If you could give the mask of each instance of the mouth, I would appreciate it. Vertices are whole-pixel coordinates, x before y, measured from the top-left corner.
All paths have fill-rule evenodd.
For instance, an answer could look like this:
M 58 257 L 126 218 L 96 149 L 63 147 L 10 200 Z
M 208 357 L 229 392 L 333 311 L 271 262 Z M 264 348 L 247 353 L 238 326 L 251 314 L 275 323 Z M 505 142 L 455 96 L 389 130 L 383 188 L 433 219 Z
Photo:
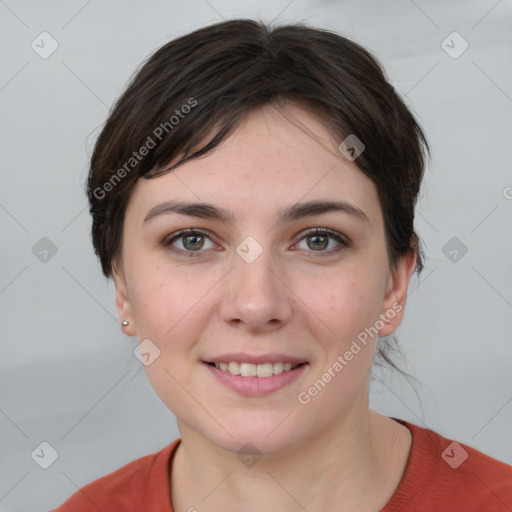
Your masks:
M 279 356 L 278 355 L 253 357 L 251 363 L 246 360 L 252 357 L 240 354 L 237 358 L 234 354 L 230 356 L 224 356 L 222 361 L 203 361 L 204 366 L 218 382 L 240 395 L 255 397 L 265 396 L 279 391 L 299 380 L 308 369 L 309 363 L 295 358 Z
M 233 361 L 228 362 L 205 362 L 206 364 L 219 370 L 235 376 L 267 378 L 284 373 L 291 372 L 309 363 L 305 362 L 295 364 L 287 362 L 269 362 L 254 364 L 256 363 Z

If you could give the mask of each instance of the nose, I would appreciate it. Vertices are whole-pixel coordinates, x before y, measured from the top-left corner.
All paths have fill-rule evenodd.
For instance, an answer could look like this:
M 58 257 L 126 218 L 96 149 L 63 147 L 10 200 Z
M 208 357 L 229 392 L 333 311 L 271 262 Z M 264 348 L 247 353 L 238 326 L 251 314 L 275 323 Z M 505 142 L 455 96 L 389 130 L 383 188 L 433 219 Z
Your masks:
M 290 321 L 294 297 L 286 278 L 284 269 L 274 261 L 270 250 L 265 250 L 252 262 L 248 262 L 238 254 L 234 254 L 233 267 L 226 277 L 224 291 L 221 304 L 221 316 L 223 321 L 234 327 L 243 328 L 254 333 L 263 332 L 269 332 L 281 328 Z

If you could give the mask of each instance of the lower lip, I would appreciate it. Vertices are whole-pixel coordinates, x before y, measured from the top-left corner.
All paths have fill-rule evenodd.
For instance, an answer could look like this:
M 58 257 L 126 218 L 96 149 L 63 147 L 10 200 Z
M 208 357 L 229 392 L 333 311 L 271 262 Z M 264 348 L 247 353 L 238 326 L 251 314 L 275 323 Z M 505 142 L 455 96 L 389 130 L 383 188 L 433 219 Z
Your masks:
M 294 369 L 274 375 L 270 377 L 245 377 L 238 375 L 234 375 L 227 371 L 221 370 L 204 362 L 206 366 L 219 381 L 231 389 L 241 394 L 248 396 L 254 396 L 270 394 L 283 388 L 298 379 L 306 369 L 307 363 L 300 366 Z

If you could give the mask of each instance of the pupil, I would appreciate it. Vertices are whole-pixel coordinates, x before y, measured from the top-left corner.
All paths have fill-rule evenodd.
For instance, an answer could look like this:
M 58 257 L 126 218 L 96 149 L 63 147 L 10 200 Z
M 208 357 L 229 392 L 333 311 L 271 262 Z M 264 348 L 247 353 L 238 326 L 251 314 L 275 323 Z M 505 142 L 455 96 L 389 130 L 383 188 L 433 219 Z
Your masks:
M 195 240 L 190 244 L 188 244 L 193 246 L 191 247 L 186 247 L 188 248 L 192 248 L 197 247 L 197 241 L 201 239 L 203 237 L 195 235 L 194 235 L 190 235 L 185 238 L 185 239 L 187 242 L 191 239 Z M 187 243 L 184 245 L 187 246 Z
M 326 246 L 326 237 L 319 235 L 314 235 L 314 236 L 310 238 L 317 239 L 323 239 L 323 244 L 321 241 L 320 244 L 316 243 L 314 243 L 314 246 L 317 248 L 325 248 Z

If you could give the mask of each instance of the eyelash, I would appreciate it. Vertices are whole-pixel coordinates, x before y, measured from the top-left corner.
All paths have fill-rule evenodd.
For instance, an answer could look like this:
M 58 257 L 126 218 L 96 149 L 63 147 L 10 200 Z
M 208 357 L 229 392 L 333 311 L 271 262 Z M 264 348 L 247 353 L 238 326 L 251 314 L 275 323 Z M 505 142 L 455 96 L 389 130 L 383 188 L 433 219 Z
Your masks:
M 310 252 L 317 253 L 321 256 L 331 255 L 349 247 L 351 245 L 349 240 L 339 233 L 328 228 L 315 228 L 302 233 L 302 236 L 297 243 L 308 237 L 317 236 L 328 236 L 336 240 L 341 246 L 333 250 L 325 251 L 307 251 Z M 201 235 L 210 239 L 207 232 L 193 228 L 188 228 L 177 232 L 164 240 L 162 245 L 174 252 L 184 256 L 185 257 L 198 257 L 204 251 L 200 250 L 196 251 L 185 251 L 181 249 L 177 249 L 172 246 L 173 242 L 181 238 L 194 235 Z

